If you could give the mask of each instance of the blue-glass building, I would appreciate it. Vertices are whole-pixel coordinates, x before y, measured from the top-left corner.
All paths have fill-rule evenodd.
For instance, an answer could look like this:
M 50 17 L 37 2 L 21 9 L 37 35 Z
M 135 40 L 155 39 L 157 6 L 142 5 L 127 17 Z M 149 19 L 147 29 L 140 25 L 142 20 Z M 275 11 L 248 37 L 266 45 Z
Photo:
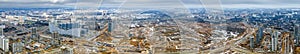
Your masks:
M 299 35 L 299 27 L 297 25 L 294 29 L 294 36 L 296 41 L 295 42 L 295 46 L 300 46 L 299 39 L 300 38 Z
M 256 35 L 256 44 L 260 45 L 260 43 L 263 37 L 263 29 L 264 31 L 263 27 L 259 27 L 258 31 Z

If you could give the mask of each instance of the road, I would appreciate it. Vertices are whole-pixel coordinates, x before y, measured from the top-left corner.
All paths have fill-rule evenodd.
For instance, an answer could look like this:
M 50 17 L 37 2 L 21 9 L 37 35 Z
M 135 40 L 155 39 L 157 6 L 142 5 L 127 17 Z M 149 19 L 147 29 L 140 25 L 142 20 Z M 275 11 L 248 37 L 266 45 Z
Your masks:
M 210 53 L 216 53 L 227 50 L 228 49 L 232 49 L 230 48 L 238 49 L 245 52 L 249 53 L 248 50 L 247 50 L 236 48 L 235 47 L 239 46 L 237 45 L 239 44 L 246 41 L 247 39 L 245 38 L 250 38 L 248 37 L 252 36 L 253 32 L 254 34 L 257 29 L 254 29 L 249 26 L 247 26 L 247 28 L 245 32 L 241 35 L 236 38 L 232 39 L 233 40 L 225 41 L 225 43 L 226 43 L 224 47 L 219 47 L 215 49 L 211 50 L 205 50 L 201 52 Z M 212 46 L 221 45 L 224 43 L 216 43 L 218 44 L 212 45 L 210 47 Z M 205 46 L 208 47 L 209 47 L 209 46 Z

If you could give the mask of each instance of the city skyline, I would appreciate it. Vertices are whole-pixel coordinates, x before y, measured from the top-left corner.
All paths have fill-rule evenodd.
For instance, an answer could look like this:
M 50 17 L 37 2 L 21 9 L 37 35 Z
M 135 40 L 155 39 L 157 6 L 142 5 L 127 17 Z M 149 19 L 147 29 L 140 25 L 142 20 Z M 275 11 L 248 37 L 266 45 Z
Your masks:
M 220 0 L 0 0 L 0 54 L 300 54 L 300 19 L 300 3 L 299 5 L 300 0 Z
M 125 4 L 130 5 L 134 5 L 129 7 L 129 8 L 140 7 L 139 5 L 143 5 L 143 7 L 175 7 L 179 6 L 175 4 L 183 5 L 188 8 L 201 7 L 203 7 L 203 2 L 200 2 L 205 0 L 162 0 L 164 1 L 158 0 L 25 0 L 0 0 L 0 8 L 54 8 L 61 7 L 66 8 L 64 7 L 71 8 L 75 8 L 73 7 L 82 8 L 90 8 L 109 7 L 119 7 Z M 290 1 L 282 0 L 219 0 L 221 2 L 221 6 L 224 8 L 299 8 L 300 3 L 299 5 L 300 0 L 288 0 Z

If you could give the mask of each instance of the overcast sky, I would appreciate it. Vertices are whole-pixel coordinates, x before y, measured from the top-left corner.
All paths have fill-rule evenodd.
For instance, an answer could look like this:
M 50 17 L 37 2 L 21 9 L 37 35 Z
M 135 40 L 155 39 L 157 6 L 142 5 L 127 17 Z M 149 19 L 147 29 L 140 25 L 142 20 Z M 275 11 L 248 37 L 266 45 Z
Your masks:
M 204 7 L 205 5 L 210 6 L 218 6 L 222 7 L 227 8 L 300 8 L 300 0 L 220 0 L 220 2 L 218 0 L 212 1 L 214 0 L 125 0 L 103 0 L 105 1 L 97 0 L 0 0 L 0 8 L 22 8 L 26 7 L 31 8 L 37 8 L 56 7 L 65 7 L 78 8 L 85 7 L 90 8 L 109 7 L 118 7 L 122 8 L 129 7 Z M 219 4 L 220 4 L 222 5 L 220 6 Z

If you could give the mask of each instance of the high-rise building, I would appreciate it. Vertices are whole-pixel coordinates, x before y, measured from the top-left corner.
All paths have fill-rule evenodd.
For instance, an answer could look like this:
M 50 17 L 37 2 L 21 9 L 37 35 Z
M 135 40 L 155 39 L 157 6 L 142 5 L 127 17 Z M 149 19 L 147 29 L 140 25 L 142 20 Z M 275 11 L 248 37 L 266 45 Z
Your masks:
M 264 31 L 263 27 L 259 27 L 258 32 L 256 36 L 256 44 L 260 45 L 260 43 L 263 37 L 263 29 Z
M 254 37 L 252 35 L 250 38 L 250 48 L 253 49 L 254 47 Z
M 108 23 L 108 32 L 112 32 L 113 28 L 113 24 L 111 18 Z
M 8 52 L 9 50 L 9 39 L 1 37 L 0 38 L 0 49 L 4 50 L 4 52 Z
M 6 16 L 5 12 L 2 12 L 1 16 L 4 18 L 6 18 Z
M 102 16 L 106 18 L 107 16 L 108 15 L 106 10 L 103 10 L 102 12 Z
M 34 27 L 33 26 L 32 31 L 31 39 L 38 42 L 40 39 L 40 38 L 37 33 L 37 29 L 38 28 Z
M 4 29 L 5 26 L 1 25 L 0 28 L 0 49 L 4 50 L 4 52 L 6 52 L 10 49 L 8 48 L 9 46 L 9 39 L 5 38 L 3 29 Z
M 19 23 L 22 24 L 24 24 L 26 17 L 23 17 L 19 19 Z
M 32 35 L 36 35 L 37 34 L 36 31 L 36 27 L 33 27 L 32 30 Z
M 49 30 L 52 34 L 54 32 L 58 32 L 59 34 L 70 35 L 72 36 L 70 37 L 82 37 L 80 36 L 85 34 L 87 33 L 84 33 L 80 32 L 84 29 L 82 28 L 81 27 L 81 26 L 79 22 L 69 23 L 65 24 L 61 23 L 58 24 L 55 20 L 54 22 L 49 22 Z M 69 28 L 70 29 L 65 29 L 65 28 Z
M 59 39 L 59 36 L 57 32 L 54 32 L 52 36 L 53 36 L 53 39 Z
M 52 41 L 52 45 L 60 45 L 60 41 L 59 34 L 57 32 L 53 32 L 55 33 L 52 33 L 52 37 L 53 37 Z
M 18 40 L 18 42 L 12 43 L 12 52 L 15 54 L 22 52 L 23 50 L 24 43 L 22 43 L 22 42 Z
M 4 28 L 0 26 L 0 37 L 4 37 L 4 31 L 3 30 Z
M 299 25 L 295 26 L 294 30 L 294 34 L 295 46 L 300 46 L 299 38 L 300 40 L 299 33 L 299 26 L 297 26 Z
M 281 47 L 281 53 L 288 54 L 290 54 L 291 48 L 290 41 L 291 43 L 290 38 L 290 33 L 288 32 L 284 32 L 283 35 L 282 41 L 281 44 L 282 42 Z
M 277 30 L 274 30 L 271 35 L 272 36 L 271 39 L 271 51 L 277 51 L 278 47 L 277 49 L 278 45 L 277 47 L 278 43 L 278 37 L 279 35 Z
M 102 10 L 101 15 L 104 16 L 104 11 L 103 12 Z

